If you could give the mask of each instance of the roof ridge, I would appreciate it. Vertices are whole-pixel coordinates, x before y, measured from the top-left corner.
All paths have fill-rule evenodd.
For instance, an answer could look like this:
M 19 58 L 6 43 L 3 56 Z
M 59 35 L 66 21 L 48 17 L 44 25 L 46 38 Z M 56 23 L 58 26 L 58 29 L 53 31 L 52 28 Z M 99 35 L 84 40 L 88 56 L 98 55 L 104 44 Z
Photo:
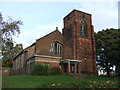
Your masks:
M 55 30 L 45 35 L 38 39 L 35 40 L 37 41 L 53 33 L 57 31 L 61 34 L 62 34 L 59 30 Z

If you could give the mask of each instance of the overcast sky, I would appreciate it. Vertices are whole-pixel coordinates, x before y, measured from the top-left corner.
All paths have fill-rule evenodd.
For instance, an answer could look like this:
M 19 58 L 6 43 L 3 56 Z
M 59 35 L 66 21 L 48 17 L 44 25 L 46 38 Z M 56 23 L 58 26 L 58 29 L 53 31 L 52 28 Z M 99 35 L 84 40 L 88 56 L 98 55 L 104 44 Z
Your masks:
M 75 9 L 88 13 L 92 14 L 92 23 L 94 26 L 94 31 L 97 32 L 103 29 L 110 28 L 118 28 L 118 2 L 116 1 L 110 0 L 110 2 L 109 2 L 105 0 L 101 2 L 98 2 L 99 0 L 96 2 L 90 2 L 86 0 L 86 2 L 1 2 L 1 9 L 0 9 L 5 19 L 9 16 L 16 20 L 22 20 L 24 25 L 22 26 L 21 27 L 21 35 L 20 33 L 19 37 L 14 37 L 14 40 L 18 43 L 22 43 L 24 47 L 24 48 L 30 45 L 35 42 L 35 40 L 55 30 L 55 29 L 57 26 L 59 30 L 62 31 L 63 25 L 63 18 L 68 14 L 74 9 Z

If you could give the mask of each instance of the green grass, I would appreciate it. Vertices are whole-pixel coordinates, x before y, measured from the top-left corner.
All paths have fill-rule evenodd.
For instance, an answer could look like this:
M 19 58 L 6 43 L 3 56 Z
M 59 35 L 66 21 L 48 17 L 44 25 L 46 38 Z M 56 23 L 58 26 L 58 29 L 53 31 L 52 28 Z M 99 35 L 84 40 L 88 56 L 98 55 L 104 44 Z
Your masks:
M 119 88 L 120 85 L 118 85 L 118 79 L 116 78 L 99 77 L 97 77 L 95 76 L 90 78 L 84 79 L 82 79 L 74 78 L 68 75 L 63 75 L 47 76 L 40 76 L 24 75 L 20 75 L 18 76 L 3 76 L 2 81 L 3 88 L 87 88 L 85 87 L 94 88 Z

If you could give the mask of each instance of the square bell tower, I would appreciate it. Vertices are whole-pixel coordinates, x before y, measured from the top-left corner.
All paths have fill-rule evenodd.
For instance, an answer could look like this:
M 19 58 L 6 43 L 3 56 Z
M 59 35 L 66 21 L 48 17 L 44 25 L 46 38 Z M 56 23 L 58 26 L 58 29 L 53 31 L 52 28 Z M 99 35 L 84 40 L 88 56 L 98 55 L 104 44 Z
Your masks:
M 62 33 L 63 31 L 63 47 L 64 49 L 63 54 L 63 58 L 68 59 L 82 60 L 81 69 L 82 72 L 85 73 L 96 74 L 97 70 L 96 72 L 96 52 L 95 45 L 94 32 L 94 28 L 92 24 L 92 15 L 75 9 L 67 15 L 63 20 L 64 20 L 64 27 Z

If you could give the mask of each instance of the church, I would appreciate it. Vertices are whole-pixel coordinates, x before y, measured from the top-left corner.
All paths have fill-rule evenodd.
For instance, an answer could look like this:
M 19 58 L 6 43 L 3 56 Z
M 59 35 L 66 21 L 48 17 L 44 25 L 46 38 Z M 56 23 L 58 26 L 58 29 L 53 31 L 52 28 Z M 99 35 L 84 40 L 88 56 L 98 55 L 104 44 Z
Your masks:
M 63 72 L 61 73 L 70 74 L 78 74 L 85 73 L 94 75 L 97 73 L 96 66 L 96 52 L 95 45 L 94 32 L 94 28 L 92 24 L 92 15 L 88 13 L 86 13 L 75 9 L 68 14 L 68 15 L 63 18 L 64 24 L 64 26 L 62 30 L 62 33 L 59 31 L 57 27 L 56 28 L 54 31 L 38 39 L 31 45 L 20 52 L 14 57 L 13 62 L 12 75 L 16 75 L 29 74 L 33 66 L 34 65 L 38 63 L 45 65 L 46 65 L 50 68 L 54 68 L 54 67 L 58 68 Z

